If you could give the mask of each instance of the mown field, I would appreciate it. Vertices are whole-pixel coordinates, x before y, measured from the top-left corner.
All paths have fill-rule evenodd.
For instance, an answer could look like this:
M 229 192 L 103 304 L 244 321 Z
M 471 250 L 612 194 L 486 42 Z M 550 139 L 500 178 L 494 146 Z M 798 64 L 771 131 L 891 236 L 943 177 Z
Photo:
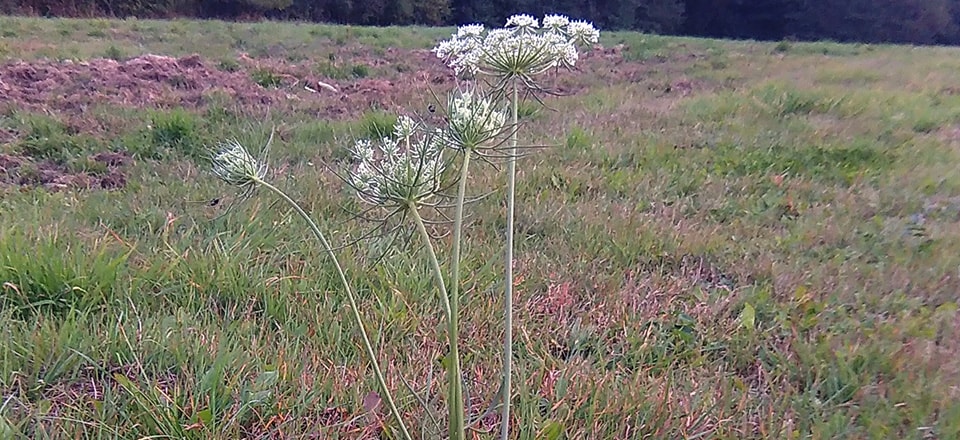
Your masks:
M 960 50 L 953 48 L 719 41 L 609 32 L 602 34 L 602 47 L 582 55 L 576 72 L 554 75 L 546 82 L 563 95 L 523 104 L 521 143 L 550 145 L 520 160 L 517 193 L 515 439 L 551 438 L 557 425 L 571 439 L 960 439 Z M 409 425 L 426 439 L 439 437 L 431 417 L 442 412 L 444 335 L 429 272 L 415 249 L 375 261 L 384 241 L 352 242 L 376 227 L 352 215 L 364 208 L 332 171 L 345 168 L 353 141 L 390 127 L 397 112 L 430 117 L 431 91 L 441 96 L 456 85 L 453 76 L 428 50 L 453 29 L 340 27 L 320 25 L 181 21 L 0 19 L 0 438 L 75 439 L 392 438 L 394 425 L 383 408 L 369 408 L 375 385 L 334 271 L 293 213 L 268 194 L 234 205 L 235 192 L 212 177 L 201 158 L 203 149 L 231 136 L 257 150 L 276 129 L 270 157 L 272 181 L 301 201 L 341 247 L 338 252 L 362 299 L 362 310 Z M 471 208 L 464 259 L 463 346 L 473 438 L 496 438 L 499 415 L 484 413 L 498 389 L 502 327 L 501 273 L 505 175 L 493 166 L 477 166 L 472 187 L 491 193 Z

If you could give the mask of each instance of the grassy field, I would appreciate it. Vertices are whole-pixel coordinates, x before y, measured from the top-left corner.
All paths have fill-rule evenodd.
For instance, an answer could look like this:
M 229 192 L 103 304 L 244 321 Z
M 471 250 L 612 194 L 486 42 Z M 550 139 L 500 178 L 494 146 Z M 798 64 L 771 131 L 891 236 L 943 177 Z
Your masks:
M 556 426 L 570 439 L 955 439 L 960 437 L 960 54 L 956 48 L 736 42 L 605 32 L 601 48 L 582 59 L 577 72 L 550 79 L 566 95 L 546 99 L 547 109 L 525 104 L 523 142 L 552 145 L 522 160 L 518 183 L 515 438 L 549 438 Z M 266 23 L 0 19 L 0 438 L 63 439 L 373 438 L 393 426 L 384 409 L 365 409 L 365 397 L 376 389 L 333 269 L 296 217 L 267 194 L 229 209 L 233 194 L 197 161 L 201 149 L 230 135 L 257 149 L 276 125 L 271 174 L 345 246 L 372 227 L 350 215 L 361 207 L 329 168 L 344 167 L 351 142 L 390 124 L 397 111 L 426 115 L 430 89 L 442 94 L 454 86 L 440 62 L 425 52 L 452 29 L 368 28 Z M 419 435 L 435 436 L 431 414 L 441 409 L 443 332 L 429 273 L 415 254 L 398 253 L 375 265 L 370 242 L 338 250 L 362 296 L 363 309 L 403 411 Z M 464 359 L 470 414 L 481 414 L 498 390 L 504 173 L 478 166 L 475 184 L 495 192 L 473 207 L 464 262 Z M 474 438 L 495 438 L 496 413 L 476 420 Z M 429 398 L 433 410 L 423 410 L 411 390 Z M 314 81 L 331 83 L 338 94 L 313 87 Z

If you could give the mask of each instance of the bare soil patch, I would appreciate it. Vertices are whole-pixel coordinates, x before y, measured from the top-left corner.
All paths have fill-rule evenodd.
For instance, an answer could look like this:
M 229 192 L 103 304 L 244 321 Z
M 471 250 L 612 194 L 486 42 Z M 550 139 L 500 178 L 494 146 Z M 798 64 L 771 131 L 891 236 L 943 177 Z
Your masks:
M 57 191 L 67 189 L 96 189 L 111 190 L 123 188 L 127 183 L 126 170 L 133 160 L 125 153 L 111 152 L 102 152 L 88 157 L 91 162 L 103 165 L 103 169 L 95 172 L 91 171 L 72 171 L 67 166 L 50 161 L 33 161 L 28 158 L 15 155 L 0 153 L 0 185 L 7 184 L 17 185 L 23 187 L 40 187 L 52 191 Z
M 289 101 L 303 102 L 327 117 L 343 116 L 363 110 L 363 105 L 375 101 L 386 107 L 390 106 L 390 95 L 400 89 L 399 83 L 412 82 L 413 78 L 364 78 L 339 84 L 314 72 L 309 64 L 294 65 L 272 60 L 253 60 L 242 55 L 238 61 L 244 68 L 234 70 L 222 69 L 197 55 L 178 58 L 148 54 L 122 61 L 100 58 L 82 62 L 46 60 L 32 62 L 14 61 L 0 65 L 0 104 L 25 109 L 71 114 L 80 113 L 94 105 L 108 105 L 139 108 L 160 107 L 200 107 L 209 102 L 211 95 L 217 92 L 224 94 L 242 107 L 251 106 L 262 107 Z M 267 72 L 278 80 L 275 86 L 265 86 L 257 82 L 251 74 L 252 69 Z M 318 81 L 331 83 L 340 90 L 335 93 L 317 86 Z M 453 79 L 437 75 L 435 82 L 446 82 Z M 308 91 L 304 86 L 311 87 L 315 92 Z
M 291 63 L 281 59 L 253 59 L 242 53 L 236 58 L 237 68 L 231 69 L 195 54 L 179 58 L 149 54 L 121 61 L 102 58 L 80 61 L 63 60 L 10 61 L 0 64 L 0 108 L 5 107 L 68 114 L 81 113 L 93 106 L 106 105 L 138 108 L 167 107 L 198 108 L 209 103 L 214 94 L 228 97 L 241 107 L 288 106 L 292 103 L 316 113 L 318 117 L 343 118 L 355 117 L 373 105 L 389 111 L 429 88 L 442 92 L 455 84 L 456 78 L 431 51 L 390 49 L 378 54 L 359 48 L 342 48 L 335 60 L 377 71 L 377 75 L 365 78 L 337 79 L 325 77 L 322 67 L 331 64 L 326 60 Z M 598 47 L 583 54 L 576 73 L 559 73 L 546 80 L 547 85 L 562 94 L 576 93 L 594 84 L 640 81 L 650 68 L 646 64 L 624 60 L 622 44 L 609 48 Z M 277 83 L 266 87 L 254 78 L 258 72 L 270 75 Z M 332 85 L 338 92 L 321 87 L 318 82 Z
M 148 54 L 120 61 L 104 58 L 79 61 L 46 59 L 33 61 L 9 60 L 0 64 L 0 109 L 57 114 L 79 133 L 94 133 L 101 129 L 89 119 L 89 110 L 96 107 L 201 109 L 214 103 L 229 102 L 241 109 L 254 110 L 269 108 L 307 113 L 314 117 L 332 119 L 353 119 L 372 108 L 388 111 L 400 110 L 418 99 L 431 100 L 429 89 L 439 94 L 455 86 L 457 78 L 429 49 L 407 50 L 391 49 L 378 53 L 359 47 L 343 47 L 330 59 L 295 63 L 275 58 L 251 58 L 241 52 L 231 67 L 195 54 L 178 58 Z M 66 188 L 105 189 L 123 188 L 126 184 L 125 170 L 131 157 L 118 153 L 100 153 L 88 159 L 104 165 L 105 172 L 72 172 L 64 165 L 11 154 L 0 154 L 0 184 L 61 190 Z M 607 48 L 598 46 L 582 54 L 575 72 L 559 72 L 544 78 L 544 86 L 561 95 L 577 94 L 593 86 L 643 81 L 647 72 L 656 71 L 663 62 L 630 62 L 623 57 L 624 45 Z M 364 78 L 336 79 L 324 76 L 331 63 L 362 67 L 375 74 Z M 0 144 L 13 144 L 19 137 L 15 129 L 0 128 Z M 264 85 L 263 75 L 268 76 L 270 84 Z M 321 84 L 333 86 L 335 92 Z

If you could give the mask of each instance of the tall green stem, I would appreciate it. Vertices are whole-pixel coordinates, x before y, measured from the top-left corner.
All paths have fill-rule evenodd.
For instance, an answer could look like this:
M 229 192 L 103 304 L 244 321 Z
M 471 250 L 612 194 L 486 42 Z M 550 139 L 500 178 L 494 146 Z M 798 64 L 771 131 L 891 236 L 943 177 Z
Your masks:
M 424 241 L 437 282 L 448 311 L 448 342 L 450 350 L 447 366 L 448 388 L 448 438 L 452 440 L 465 440 L 465 416 L 462 383 L 462 372 L 459 351 L 458 311 L 453 307 L 459 302 L 455 300 L 447 301 L 448 295 L 441 268 L 429 234 L 415 204 L 411 202 L 409 206 L 409 210 Z
M 461 244 L 464 204 L 469 165 L 472 153 L 472 149 L 468 148 L 464 152 L 465 156 L 462 166 L 456 203 L 454 222 L 452 253 L 450 295 L 451 309 L 456 313 L 459 309 L 459 289 L 460 281 L 459 272 L 460 266 Z
M 450 295 L 453 320 L 454 321 L 450 328 L 457 329 L 459 324 L 459 318 L 458 314 L 460 301 L 460 294 L 459 290 L 460 282 L 460 263 L 464 202 L 467 183 L 468 170 L 472 153 L 471 147 L 464 150 L 464 158 L 460 178 L 455 211 L 453 237 L 452 254 Z M 462 382 L 460 382 L 459 391 L 458 402 L 463 402 Z M 459 365 L 459 357 L 457 354 L 456 361 Z M 461 409 L 459 414 L 464 413 L 465 419 L 465 412 Z
M 503 371 L 502 393 L 501 440 L 509 439 L 511 398 L 512 347 L 513 297 L 513 254 L 514 220 L 515 181 L 518 138 L 518 107 L 519 103 L 518 84 L 514 81 L 513 86 L 512 109 L 512 130 L 507 170 L 508 175 L 507 202 L 507 223 L 505 251 L 504 324 Z
M 352 309 L 354 319 L 360 330 L 364 347 L 372 365 L 378 384 L 381 388 L 389 409 L 399 425 L 404 439 L 411 440 L 413 439 L 404 423 L 380 368 L 375 352 L 365 329 L 356 298 L 343 270 L 330 244 L 314 221 L 310 217 L 297 203 L 281 190 L 265 181 L 257 179 L 257 183 L 275 193 L 294 209 L 298 214 L 309 226 L 312 232 L 321 243 L 324 249 L 333 262 L 337 272 L 345 290 Z

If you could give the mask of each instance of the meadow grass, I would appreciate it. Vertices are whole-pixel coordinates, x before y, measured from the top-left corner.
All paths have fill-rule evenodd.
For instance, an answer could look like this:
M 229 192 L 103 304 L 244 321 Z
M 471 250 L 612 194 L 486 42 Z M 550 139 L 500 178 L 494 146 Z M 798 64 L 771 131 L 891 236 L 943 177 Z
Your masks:
M 522 114 L 524 138 L 554 145 L 521 160 L 517 189 L 514 437 L 518 438 L 947 439 L 960 437 L 960 141 L 960 56 L 955 48 L 737 42 L 607 32 L 604 46 L 624 45 L 623 62 L 605 71 L 582 67 L 574 95 L 546 99 L 547 109 Z M 98 108 L 88 112 L 102 131 L 75 130 L 67 116 L 3 108 L 0 131 L 13 134 L 0 152 L 83 168 L 89 154 L 116 149 L 135 154 L 123 190 L 55 191 L 3 183 L 0 198 L 0 437 L 43 439 L 78 438 L 124 439 L 166 435 L 175 438 L 362 438 L 390 420 L 384 408 L 369 408 L 369 393 L 377 389 L 335 274 L 292 212 L 261 196 L 226 211 L 231 193 L 197 162 L 199 150 L 229 135 L 262 146 L 273 124 L 279 126 L 271 157 L 274 179 L 343 244 L 370 228 L 349 215 L 361 209 L 327 166 L 343 163 L 352 140 L 392 126 L 391 115 L 373 109 L 352 120 L 320 120 L 305 112 L 248 110 L 222 99 L 197 110 Z M 21 59 L 119 57 L 150 53 L 231 61 L 239 51 L 258 57 L 328 61 L 332 48 L 345 45 L 375 50 L 430 48 L 451 29 L 345 27 L 301 24 L 123 20 L 50 20 L 1 17 L 0 57 Z M 338 250 L 355 287 L 388 380 L 412 429 L 429 437 L 442 435 L 429 420 L 440 412 L 444 319 L 437 313 L 431 275 L 412 252 L 380 253 L 368 245 Z M 462 347 L 468 409 L 473 416 L 486 409 L 499 384 L 502 299 L 500 291 L 503 174 L 477 165 L 472 178 L 501 189 L 472 208 L 463 255 Z M 496 436 L 496 411 L 476 424 L 480 439 Z M 356 79 L 382 73 L 335 73 Z

